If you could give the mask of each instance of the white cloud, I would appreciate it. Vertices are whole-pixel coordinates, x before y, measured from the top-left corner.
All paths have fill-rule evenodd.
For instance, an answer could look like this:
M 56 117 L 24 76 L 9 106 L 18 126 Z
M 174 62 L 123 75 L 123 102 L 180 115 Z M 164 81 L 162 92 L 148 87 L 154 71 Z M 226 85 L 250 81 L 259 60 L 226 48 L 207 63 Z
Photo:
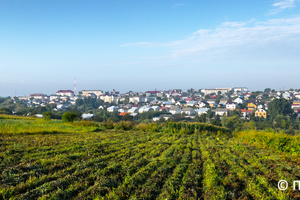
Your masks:
M 222 23 L 222 26 L 227 27 L 241 27 L 246 25 L 246 23 L 242 22 L 231 22 L 227 21 L 227 22 Z
M 178 3 L 176 5 L 175 3 L 172 7 L 174 8 L 179 7 L 186 5 L 183 3 Z
M 290 8 L 294 8 L 295 6 L 295 0 L 285 0 L 283 1 L 277 2 L 271 5 L 276 8 L 272 10 L 271 10 L 269 14 L 276 14 L 284 10 L 285 9 Z
M 148 42 L 127 44 L 122 46 L 130 46 L 137 44 L 149 47 L 164 48 L 169 49 L 169 54 L 157 59 L 174 60 L 190 59 L 188 61 L 200 62 L 209 61 L 214 62 L 218 60 L 252 60 L 285 60 L 295 60 L 300 61 L 300 55 L 296 52 L 300 52 L 300 17 L 295 18 L 281 19 L 275 19 L 263 22 L 256 22 L 251 28 L 250 26 L 246 27 L 235 26 L 235 24 L 248 24 L 241 22 L 235 23 L 227 22 L 219 27 L 214 29 L 201 29 L 193 33 L 188 37 L 186 39 L 163 43 L 146 43 Z
M 279 19 L 275 19 L 269 20 L 265 22 L 257 22 L 256 25 L 287 25 L 296 24 L 300 24 L 300 17 L 293 17 L 295 18 L 290 18 L 284 19 L 286 18 Z
M 282 9 L 291 8 L 295 7 L 295 0 L 283 0 L 285 1 L 278 2 L 273 4 L 274 7 L 279 7 L 277 8 L 284 10 Z

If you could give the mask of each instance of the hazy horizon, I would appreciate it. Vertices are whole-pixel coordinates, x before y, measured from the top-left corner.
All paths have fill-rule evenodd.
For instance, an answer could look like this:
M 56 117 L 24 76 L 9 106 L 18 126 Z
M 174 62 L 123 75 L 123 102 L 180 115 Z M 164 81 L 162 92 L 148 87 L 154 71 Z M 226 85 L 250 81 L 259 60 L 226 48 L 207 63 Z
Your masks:
M 199 88 L 233 87 L 246 87 L 252 91 L 263 90 L 268 87 L 277 90 L 281 89 L 300 88 L 296 75 L 300 73 L 300 5 L 300 0 L 241 1 L 235 0 L 223 1 L 217 0 L 149 1 L 128 0 L 104 1 L 40 1 L 36 0 L 26 1 L 13 0 L 9 1 L 0 1 L 0 66 L 0 96 L 22 96 L 37 93 L 53 94 L 60 89 L 74 89 L 74 77 L 77 77 L 77 90 L 99 89 L 105 91 L 115 90 L 119 92 L 157 90 Z

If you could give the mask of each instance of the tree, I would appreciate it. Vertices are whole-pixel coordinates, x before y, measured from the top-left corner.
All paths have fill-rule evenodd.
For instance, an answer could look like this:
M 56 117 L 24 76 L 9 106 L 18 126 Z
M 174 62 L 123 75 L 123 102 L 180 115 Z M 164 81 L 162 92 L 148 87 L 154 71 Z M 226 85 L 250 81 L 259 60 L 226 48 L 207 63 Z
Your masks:
M 287 116 L 291 116 L 293 113 L 293 109 L 292 109 L 290 104 L 287 100 L 280 98 L 282 99 L 275 99 L 271 102 L 268 105 L 268 111 L 271 119 L 275 119 L 276 116 L 280 115 Z
M 43 115 L 43 119 L 48 120 L 50 120 L 52 117 L 52 112 L 44 112 Z
M 0 114 L 12 114 L 12 112 L 9 108 L 3 107 L 1 108 L 0 109 Z
M 73 122 L 77 116 L 75 113 L 69 112 L 65 112 L 62 116 L 62 120 L 65 122 Z
M 197 118 L 199 122 L 206 123 L 207 115 L 206 113 L 203 113 Z
M 207 118 L 208 120 L 206 121 L 210 122 L 210 120 L 213 116 L 213 113 L 210 108 L 207 112 Z
M 231 117 L 230 117 L 226 120 L 225 125 L 228 128 L 232 131 L 241 129 L 241 128 L 243 125 L 243 123 L 240 117 L 241 116 L 236 115 Z
M 33 110 L 31 114 L 33 115 L 38 114 L 43 114 L 44 112 L 48 112 L 47 111 L 46 107 L 39 106 L 37 107 Z
M 264 93 L 270 93 L 271 92 L 271 88 L 265 88 Z

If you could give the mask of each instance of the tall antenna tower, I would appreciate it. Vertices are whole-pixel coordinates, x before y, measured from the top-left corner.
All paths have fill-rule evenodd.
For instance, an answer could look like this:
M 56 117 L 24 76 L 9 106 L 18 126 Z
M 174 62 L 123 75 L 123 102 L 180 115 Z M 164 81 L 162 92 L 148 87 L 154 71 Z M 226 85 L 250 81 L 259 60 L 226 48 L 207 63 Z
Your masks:
M 76 78 L 75 76 L 74 85 L 74 91 L 76 97 Z

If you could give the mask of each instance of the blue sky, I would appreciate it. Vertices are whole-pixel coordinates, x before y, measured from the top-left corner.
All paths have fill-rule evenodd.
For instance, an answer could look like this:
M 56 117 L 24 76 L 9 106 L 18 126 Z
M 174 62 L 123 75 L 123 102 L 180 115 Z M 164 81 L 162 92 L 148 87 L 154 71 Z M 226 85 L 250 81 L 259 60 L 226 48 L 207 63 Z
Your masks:
M 175 88 L 187 89 L 192 87 L 196 89 L 205 88 L 245 86 L 252 90 L 262 90 L 267 87 L 277 89 L 300 88 L 297 76 L 300 72 L 300 0 L 268 0 L 264 1 L 254 0 L 250 1 L 232 0 L 184 0 L 180 1 L 162 0 L 143 1 L 139 0 L 86 1 L 66 0 L 62 1 L 54 0 L 43 1 L 37 0 L 0 0 L 0 96 L 12 96 L 16 92 L 18 96 L 40 93 L 52 94 L 61 89 L 74 89 L 74 77 L 77 77 L 77 91 L 84 89 L 100 89 L 106 91 L 114 89 L 123 92 L 129 91 L 164 90 Z

